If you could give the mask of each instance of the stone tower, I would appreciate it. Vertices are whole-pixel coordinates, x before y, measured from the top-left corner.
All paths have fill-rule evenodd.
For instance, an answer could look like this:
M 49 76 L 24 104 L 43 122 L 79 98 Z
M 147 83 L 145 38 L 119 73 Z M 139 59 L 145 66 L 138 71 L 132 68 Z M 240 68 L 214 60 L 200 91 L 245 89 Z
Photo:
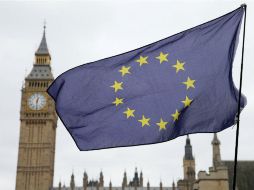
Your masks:
M 160 190 L 163 190 L 163 185 L 161 180 L 160 183 Z
M 172 186 L 172 190 L 176 190 L 175 182 L 173 180 Z
M 58 186 L 58 190 L 61 190 L 62 188 L 61 181 L 60 181 Z
M 43 36 L 38 49 L 35 53 L 35 60 L 31 72 L 25 79 L 25 84 L 22 88 L 21 92 L 22 94 L 21 99 L 20 122 L 20 128 L 19 147 L 17 168 L 16 181 L 16 190 L 49 190 L 53 184 L 55 148 L 55 144 L 57 120 L 54 103 L 50 96 L 45 92 L 54 79 L 51 70 L 51 58 L 47 46 L 45 32 L 45 25 L 44 27 Z
M 70 184 L 70 189 L 73 190 L 75 189 L 75 183 L 74 174 L 72 172 Z
M 140 187 L 143 187 L 143 174 L 141 170 L 140 175 Z
M 88 184 L 88 176 L 85 170 L 83 177 L 83 190 L 87 190 Z
M 184 179 L 178 180 L 177 185 L 177 189 L 182 190 L 193 190 L 193 186 L 196 178 L 195 175 L 195 160 L 192 153 L 192 147 L 191 145 L 189 136 L 187 135 L 186 143 L 185 148 L 185 154 L 183 160 L 183 165 Z
M 126 187 L 127 187 L 127 174 L 125 170 L 123 179 L 122 184 L 122 190 Z
M 99 187 L 104 187 L 104 178 L 102 170 L 100 173 L 99 182 Z
M 109 190 L 112 190 L 112 184 L 111 179 L 109 185 Z
M 220 142 L 218 138 L 216 133 L 215 133 L 212 141 L 213 153 L 213 166 L 215 169 L 219 166 L 221 165 L 221 161 L 220 146 Z
M 135 188 L 139 187 L 139 185 L 140 181 L 139 183 L 138 171 L 136 167 L 135 170 L 133 181 L 133 185 Z
M 186 143 L 185 148 L 185 154 L 183 160 L 184 177 L 185 180 L 191 180 L 189 181 L 195 180 L 195 160 L 192 153 L 192 147 L 190 141 L 189 135 L 187 135 Z
M 217 134 L 214 134 L 212 142 L 213 152 L 213 167 L 209 167 L 209 171 L 208 172 L 204 171 L 199 171 L 198 174 L 198 178 L 195 183 L 194 185 L 194 189 L 197 190 L 226 190 L 233 189 L 229 187 L 229 173 L 230 173 L 228 169 L 221 160 L 220 150 L 219 145 L 220 147 L 220 142 L 217 136 Z M 245 189 L 247 188 L 242 188 Z

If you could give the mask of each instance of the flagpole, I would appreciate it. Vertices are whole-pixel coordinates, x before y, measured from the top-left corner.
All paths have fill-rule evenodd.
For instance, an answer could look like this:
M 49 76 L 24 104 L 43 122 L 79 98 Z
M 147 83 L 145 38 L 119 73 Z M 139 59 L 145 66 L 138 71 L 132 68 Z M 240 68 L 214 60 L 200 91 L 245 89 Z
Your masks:
M 242 4 L 241 6 L 244 10 L 244 19 L 243 34 L 242 51 L 241 63 L 240 76 L 240 83 L 238 99 L 238 105 L 237 122 L 236 135 L 235 150 L 234 167 L 234 171 L 233 186 L 233 190 L 236 190 L 236 182 L 237 172 L 238 148 L 239 130 L 240 121 L 241 101 L 242 82 L 243 68 L 244 49 L 245 39 L 245 32 L 246 20 L 247 6 L 246 4 Z

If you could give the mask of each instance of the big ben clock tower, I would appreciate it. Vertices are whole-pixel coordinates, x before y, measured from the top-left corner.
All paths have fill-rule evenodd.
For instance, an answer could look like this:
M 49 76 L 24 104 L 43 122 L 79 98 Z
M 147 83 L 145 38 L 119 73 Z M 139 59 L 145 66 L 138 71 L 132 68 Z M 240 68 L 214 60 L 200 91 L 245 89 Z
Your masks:
M 25 79 L 25 84 L 22 88 L 20 119 L 20 130 L 19 147 L 16 182 L 16 190 L 49 190 L 53 185 L 54 164 L 55 150 L 55 144 L 57 120 L 57 116 L 55 111 L 54 102 L 46 92 L 47 89 L 54 79 L 51 70 L 51 58 L 47 46 L 45 32 L 45 25 L 44 27 L 43 36 L 38 49 L 35 53 L 35 59 L 33 67 L 29 75 Z

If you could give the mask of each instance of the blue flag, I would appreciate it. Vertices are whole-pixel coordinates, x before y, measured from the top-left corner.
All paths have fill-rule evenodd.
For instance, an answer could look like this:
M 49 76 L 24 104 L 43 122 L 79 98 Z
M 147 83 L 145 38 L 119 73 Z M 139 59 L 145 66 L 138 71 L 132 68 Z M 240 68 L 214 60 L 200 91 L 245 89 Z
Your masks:
M 238 91 L 235 87 L 232 78 L 232 65 L 236 49 L 241 22 L 245 10 L 241 7 L 221 17 L 179 33 L 164 39 L 129 52 L 79 66 L 69 70 L 59 76 L 51 85 L 48 90 L 49 95 L 55 100 L 56 110 L 61 120 L 73 138 L 80 150 L 90 150 L 157 143 L 167 141 L 186 134 L 199 133 L 218 132 L 235 124 L 238 107 Z M 245 106 L 246 100 L 242 95 L 241 102 L 241 108 Z

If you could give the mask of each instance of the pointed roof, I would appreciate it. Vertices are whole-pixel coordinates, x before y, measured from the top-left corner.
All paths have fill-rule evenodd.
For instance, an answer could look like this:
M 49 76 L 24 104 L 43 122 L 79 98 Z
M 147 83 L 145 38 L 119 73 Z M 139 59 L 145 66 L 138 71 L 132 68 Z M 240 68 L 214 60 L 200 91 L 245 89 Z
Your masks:
M 188 134 L 186 140 L 186 145 L 192 145 L 190 143 L 190 139 Z
M 172 190 L 176 190 L 175 185 L 174 179 L 172 185 Z
M 86 170 L 85 170 L 83 175 L 84 177 L 88 177 Z
M 217 133 L 214 133 L 214 136 L 212 141 L 212 145 L 220 145 L 220 142 L 217 136 Z
M 74 173 L 72 171 L 71 180 L 72 181 L 74 181 Z
M 185 152 L 184 159 L 187 160 L 194 160 L 194 158 L 192 152 L 192 148 L 190 140 L 189 135 L 187 135 L 185 148 Z
M 49 53 L 46 40 L 46 35 L 45 33 L 46 27 L 44 24 L 43 36 L 40 44 L 39 47 L 36 52 L 35 55 L 49 55 Z

